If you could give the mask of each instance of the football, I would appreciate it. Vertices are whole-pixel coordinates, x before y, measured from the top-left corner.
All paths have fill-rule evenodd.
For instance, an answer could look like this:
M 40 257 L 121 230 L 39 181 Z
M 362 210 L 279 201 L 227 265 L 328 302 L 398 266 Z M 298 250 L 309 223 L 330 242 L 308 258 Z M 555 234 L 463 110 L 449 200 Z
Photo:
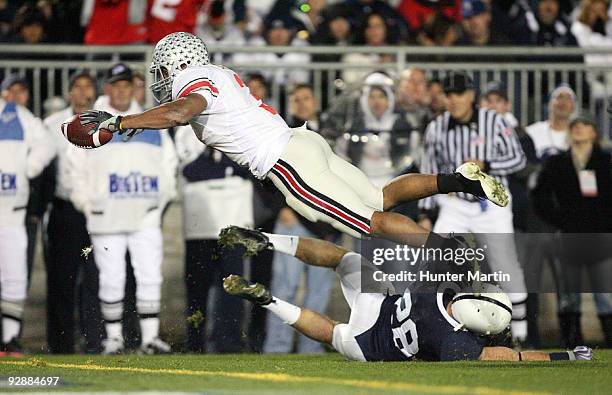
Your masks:
M 79 114 L 76 114 L 61 125 L 61 131 L 64 137 L 71 143 L 82 148 L 96 148 L 105 144 L 111 140 L 114 134 L 105 130 L 101 130 L 91 135 L 88 134 L 92 129 L 92 124 L 81 125 Z

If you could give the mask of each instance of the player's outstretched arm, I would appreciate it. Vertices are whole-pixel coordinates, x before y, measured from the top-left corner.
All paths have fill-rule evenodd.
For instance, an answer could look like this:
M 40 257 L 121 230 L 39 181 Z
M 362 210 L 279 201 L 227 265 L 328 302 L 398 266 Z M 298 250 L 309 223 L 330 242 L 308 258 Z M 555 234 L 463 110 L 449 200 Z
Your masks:
M 127 115 L 121 119 L 120 126 L 121 130 L 130 129 L 163 129 L 187 124 L 193 118 L 204 111 L 207 106 L 207 100 L 201 95 L 192 93 L 184 97 L 168 103 L 158 106 L 139 114 Z
M 591 360 L 593 356 L 592 350 L 590 348 L 583 346 L 578 346 L 573 351 L 546 353 L 548 352 L 534 351 L 526 351 L 518 352 L 506 347 L 484 347 L 479 359 L 485 361 L 545 361 L 568 360 Z

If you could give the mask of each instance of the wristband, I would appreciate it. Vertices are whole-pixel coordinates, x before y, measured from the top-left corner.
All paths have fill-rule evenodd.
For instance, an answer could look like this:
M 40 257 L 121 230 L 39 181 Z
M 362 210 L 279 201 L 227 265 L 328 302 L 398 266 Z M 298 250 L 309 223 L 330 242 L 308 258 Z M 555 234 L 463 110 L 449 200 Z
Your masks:
M 125 130 L 122 125 L 122 122 L 123 116 L 117 116 L 118 130 L 118 131 L 122 132 L 121 131 Z

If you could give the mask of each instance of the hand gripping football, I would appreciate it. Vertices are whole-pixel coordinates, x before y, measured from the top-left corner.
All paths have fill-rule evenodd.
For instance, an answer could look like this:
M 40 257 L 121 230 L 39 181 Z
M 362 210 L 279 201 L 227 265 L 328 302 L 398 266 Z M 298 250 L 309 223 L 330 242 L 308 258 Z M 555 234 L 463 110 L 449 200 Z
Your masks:
M 81 125 L 81 121 L 79 117 L 80 114 L 76 114 L 61 125 L 61 131 L 63 135 L 68 141 L 77 146 L 83 148 L 97 148 L 109 142 L 113 138 L 113 133 L 103 129 L 96 132 L 89 136 L 89 132 L 93 129 L 94 125 L 92 124 Z

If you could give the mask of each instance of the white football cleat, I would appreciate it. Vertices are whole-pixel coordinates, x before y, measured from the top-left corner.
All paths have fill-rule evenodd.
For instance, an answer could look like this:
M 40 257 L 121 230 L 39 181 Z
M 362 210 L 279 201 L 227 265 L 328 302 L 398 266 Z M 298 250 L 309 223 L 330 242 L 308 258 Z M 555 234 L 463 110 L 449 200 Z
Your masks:
M 102 351 L 102 355 L 116 355 L 124 353 L 124 340 L 121 338 L 107 338 L 102 341 L 102 345 L 103 349 Z
M 152 341 L 142 345 L 141 346 L 138 351 L 139 354 L 146 355 L 167 354 L 171 354 L 171 346 L 167 343 L 162 340 L 158 337 L 155 337 Z
M 502 184 L 493 177 L 483 172 L 477 164 L 472 162 L 466 162 L 460 166 L 455 170 L 455 174 L 459 174 L 465 178 L 467 182 L 463 182 L 467 189 L 464 191 L 476 196 L 487 199 L 500 207 L 504 207 L 508 205 L 509 201 L 508 193 Z

